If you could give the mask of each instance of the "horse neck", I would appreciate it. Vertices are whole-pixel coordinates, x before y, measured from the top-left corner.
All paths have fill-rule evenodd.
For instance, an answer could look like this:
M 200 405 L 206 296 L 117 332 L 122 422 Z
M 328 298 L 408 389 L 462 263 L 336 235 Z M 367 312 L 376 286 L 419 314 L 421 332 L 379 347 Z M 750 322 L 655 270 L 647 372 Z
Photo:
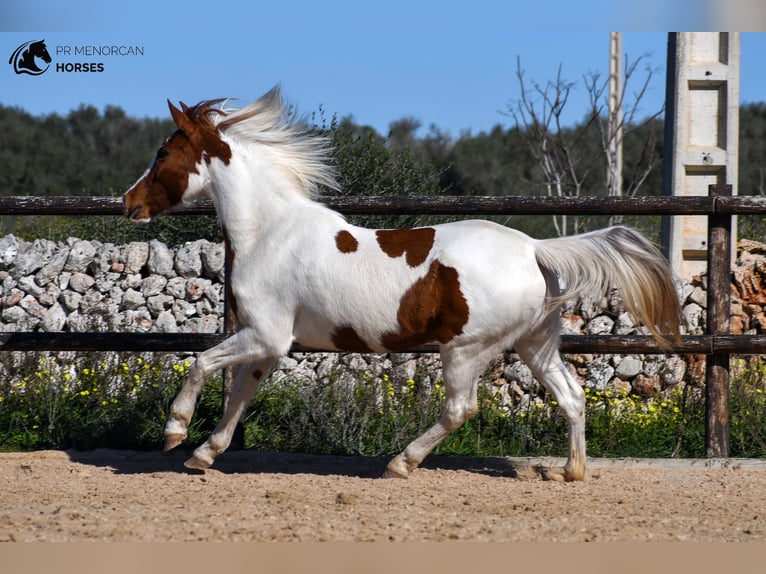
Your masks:
M 256 244 L 271 231 L 273 225 L 282 221 L 302 205 L 312 201 L 298 190 L 296 181 L 264 161 L 254 161 L 250 158 L 233 156 L 229 165 L 218 164 L 215 168 L 211 165 L 213 198 L 220 223 L 233 245 L 241 249 L 251 247 Z

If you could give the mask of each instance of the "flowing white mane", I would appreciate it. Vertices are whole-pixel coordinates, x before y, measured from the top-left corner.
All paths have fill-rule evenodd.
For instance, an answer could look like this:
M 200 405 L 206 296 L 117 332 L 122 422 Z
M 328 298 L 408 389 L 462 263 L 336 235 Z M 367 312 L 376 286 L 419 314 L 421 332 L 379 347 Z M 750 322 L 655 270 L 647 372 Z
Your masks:
M 301 188 L 309 197 L 317 196 L 320 185 L 335 190 L 340 188 L 334 168 L 329 163 L 333 150 L 329 138 L 312 132 L 304 118 L 297 116 L 293 108 L 284 101 L 279 87 L 277 86 L 252 103 L 242 108 L 230 108 L 222 107 L 208 116 L 220 132 L 239 141 L 267 146 L 275 152 L 275 157 L 282 167 L 294 175 L 301 184 Z

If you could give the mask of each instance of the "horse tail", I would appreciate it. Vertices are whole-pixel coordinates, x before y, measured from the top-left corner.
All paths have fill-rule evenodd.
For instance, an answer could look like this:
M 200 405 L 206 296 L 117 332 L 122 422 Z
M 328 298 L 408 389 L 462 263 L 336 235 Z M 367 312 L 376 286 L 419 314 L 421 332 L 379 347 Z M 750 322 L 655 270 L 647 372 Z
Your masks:
M 672 336 L 679 343 L 682 313 L 672 274 L 666 260 L 653 244 L 636 231 L 622 226 L 617 226 L 575 236 L 536 241 L 535 250 L 538 264 L 547 276 L 557 276 L 560 292 L 551 293 L 550 280 L 548 298 L 553 307 L 564 301 L 588 294 L 604 294 L 609 286 L 619 288 L 627 308 L 634 318 L 644 325 L 663 349 L 671 348 L 667 335 Z

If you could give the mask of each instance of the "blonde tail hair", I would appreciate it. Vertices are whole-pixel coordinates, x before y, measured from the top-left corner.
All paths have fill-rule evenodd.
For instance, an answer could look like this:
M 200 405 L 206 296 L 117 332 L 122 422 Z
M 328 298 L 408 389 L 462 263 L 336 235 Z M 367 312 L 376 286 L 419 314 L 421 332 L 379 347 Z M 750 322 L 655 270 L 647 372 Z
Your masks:
M 570 237 L 557 238 L 538 241 L 535 246 L 538 263 L 545 273 L 558 277 L 561 293 L 548 293 L 552 305 L 587 294 L 604 294 L 609 286 L 619 288 L 628 311 L 647 329 L 663 349 L 671 349 L 670 336 L 679 343 L 681 331 L 682 313 L 672 274 L 666 260 L 653 244 L 636 231 L 620 225 L 601 230 Z

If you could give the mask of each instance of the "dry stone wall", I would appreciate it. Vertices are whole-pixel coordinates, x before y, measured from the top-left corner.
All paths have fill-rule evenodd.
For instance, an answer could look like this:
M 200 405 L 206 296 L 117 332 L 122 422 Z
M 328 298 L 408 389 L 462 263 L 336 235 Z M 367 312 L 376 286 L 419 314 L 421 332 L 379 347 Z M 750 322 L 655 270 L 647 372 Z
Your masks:
M 222 331 L 224 292 L 224 245 L 200 240 L 172 248 L 156 240 L 119 245 L 72 238 L 63 243 L 40 239 L 29 243 L 9 234 L 0 239 L 0 331 L 139 332 L 185 332 L 212 333 Z M 650 396 L 699 377 L 699 358 L 674 356 L 585 354 L 565 357 L 570 369 L 585 386 L 601 390 L 610 389 Z M 310 380 L 325 378 L 331 373 L 365 371 L 374 377 L 386 372 L 396 383 L 416 378 L 432 381 L 441 377 L 439 356 L 402 353 L 386 355 L 368 355 L 325 353 L 303 353 L 283 358 L 276 367 L 275 378 L 298 377 Z M 746 240 L 741 243 L 732 279 L 732 328 L 734 333 L 766 333 L 766 245 Z M 566 334 L 609 334 L 626 335 L 639 332 L 631 316 L 627 313 L 617 293 L 567 303 L 562 314 L 562 331 Z M 542 390 L 527 367 L 509 353 L 492 366 L 485 377 L 506 404 L 519 406 L 538 397 Z M 678 285 L 688 334 L 703 334 L 706 317 L 705 276 Z

